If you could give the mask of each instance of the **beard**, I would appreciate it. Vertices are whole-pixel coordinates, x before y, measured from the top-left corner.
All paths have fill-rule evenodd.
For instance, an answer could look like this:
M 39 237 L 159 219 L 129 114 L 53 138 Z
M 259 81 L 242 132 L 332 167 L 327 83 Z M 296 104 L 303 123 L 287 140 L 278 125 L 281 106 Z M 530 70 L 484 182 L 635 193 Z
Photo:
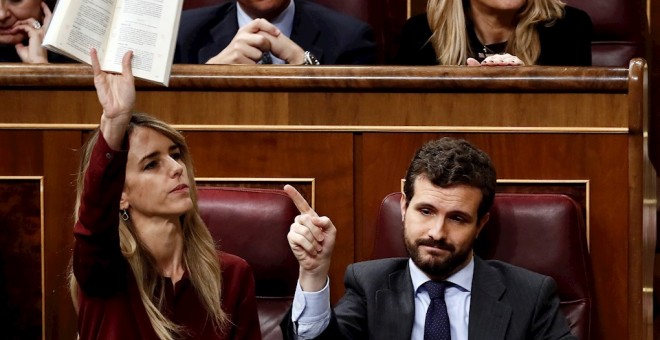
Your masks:
M 464 265 L 470 256 L 472 249 L 471 245 L 463 250 L 456 250 L 456 247 L 443 240 L 421 239 L 414 240 L 409 240 L 408 237 L 404 237 L 407 250 L 412 261 L 424 272 L 429 276 L 433 278 L 444 279 L 454 273 Z M 450 253 L 445 257 L 433 256 L 428 254 L 422 255 L 420 251 L 420 246 L 426 246 L 444 250 Z

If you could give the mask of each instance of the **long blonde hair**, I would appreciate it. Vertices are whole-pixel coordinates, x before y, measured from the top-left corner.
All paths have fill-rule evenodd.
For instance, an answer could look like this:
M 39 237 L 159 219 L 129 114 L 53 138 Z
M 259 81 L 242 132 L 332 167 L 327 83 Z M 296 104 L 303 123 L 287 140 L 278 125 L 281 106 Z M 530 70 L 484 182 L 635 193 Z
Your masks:
M 430 41 L 435 51 L 438 62 L 442 65 L 465 65 L 467 59 L 472 53 L 469 42 L 467 28 L 466 10 L 470 0 L 428 0 L 427 7 L 427 19 L 432 32 Z M 541 50 L 539 35 L 536 28 L 538 23 L 548 26 L 552 26 L 556 20 L 563 17 L 565 4 L 560 0 L 527 0 L 516 16 L 517 25 L 514 31 L 507 41 L 506 52 L 518 57 L 527 65 L 532 65 L 537 63 Z
M 150 128 L 172 140 L 180 149 L 182 159 L 187 169 L 191 199 L 193 203 L 193 209 L 185 213 L 181 218 L 184 244 L 183 257 L 191 282 L 207 311 L 209 317 L 218 331 L 222 332 L 229 323 L 228 317 L 221 308 L 221 281 L 220 266 L 214 242 L 198 211 L 196 186 L 194 178 L 192 162 L 188 148 L 182 135 L 164 122 L 144 114 L 134 113 L 126 134 L 130 135 L 137 126 Z M 156 289 L 161 282 L 161 276 L 155 264 L 154 258 L 137 236 L 132 220 L 124 221 L 119 218 L 119 229 L 120 249 L 128 262 L 136 280 L 140 296 L 152 326 L 160 339 L 175 339 L 186 331 L 183 327 L 172 322 L 160 310 L 164 295 L 156 296 Z M 85 173 L 89 165 L 91 152 L 98 138 L 98 128 L 83 149 L 77 181 L 77 195 L 74 213 L 74 218 L 77 222 L 77 213 L 80 207 Z M 78 311 L 78 283 L 71 268 L 69 278 L 70 291 L 75 306 Z M 119 214 L 119 201 L 116 208 Z

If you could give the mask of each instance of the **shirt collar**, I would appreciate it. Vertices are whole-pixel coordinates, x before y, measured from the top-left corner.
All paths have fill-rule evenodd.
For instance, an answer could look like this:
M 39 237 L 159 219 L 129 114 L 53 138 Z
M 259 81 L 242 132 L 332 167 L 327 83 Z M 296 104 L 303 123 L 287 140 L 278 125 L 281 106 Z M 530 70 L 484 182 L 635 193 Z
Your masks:
M 474 255 L 473 255 L 467 265 L 449 277 L 445 280 L 465 291 L 471 291 L 471 289 L 474 271 Z M 428 281 L 430 281 L 429 277 L 409 258 L 409 265 L 410 273 L 413 285 L 414 291 L 417 292 L 419 287 Z
M 290 37 L 292 30 L 295 11 L 295 1 L 291 0 L 287 8 L 271 21 L 270 22 L 278 28 L 285 36 Z M 255 18 L 251 18 L 242 8 L 241 5 L 237 1 L 237 12 L 238 22 L 239 28 L 245 26 Z

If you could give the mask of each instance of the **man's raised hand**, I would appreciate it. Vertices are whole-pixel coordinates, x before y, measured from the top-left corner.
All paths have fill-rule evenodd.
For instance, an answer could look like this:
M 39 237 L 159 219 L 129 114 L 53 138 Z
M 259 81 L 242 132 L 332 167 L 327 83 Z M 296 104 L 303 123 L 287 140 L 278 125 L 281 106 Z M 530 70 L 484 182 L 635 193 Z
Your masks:
M 336 234 L 336 228 L 328 217 L 318 215 L 296 189 L 289 185 L 285 185 L 284 190 L 293 201 L 300 213 L 295 219 L 290 228 L 287 238 L 293 253 L 297 259 L 300 265 L 299 281 L 303 290 L 312 292 L 321 290 L 325 286 L 328 275 L 332 252 L 334 247 Z

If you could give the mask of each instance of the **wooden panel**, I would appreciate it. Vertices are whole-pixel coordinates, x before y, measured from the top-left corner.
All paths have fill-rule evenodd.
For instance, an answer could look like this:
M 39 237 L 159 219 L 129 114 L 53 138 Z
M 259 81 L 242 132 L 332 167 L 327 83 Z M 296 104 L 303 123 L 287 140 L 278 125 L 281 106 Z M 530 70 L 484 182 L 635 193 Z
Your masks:
M 42 148 L 43 134 L 39 131 L 30 131 L 26 132 L 12 131 L 3 131 L 0 134 L 0 145 L 4 146 L 0 148 L 0 176 L 38 176 L 42 175 L 43 161 Z
M 525 95 L 506 93 L 471 94 L 467 93 L 452 94 L 406 93 L 388 96 L 377 93 L 342 93 L 202 92 L 148 92 L 141 95 L 137 110 L 152 113 L 169 122 L 175 122 L 178 127 L 188 129 L 240 129 L 242 125 L 251 129 L 314 130 L 320 129 L 333 130 L 437 130 L 474 129 L 474 115 L 480 116 L 479 125 L 484 129 L 496 130 L 512 128 L 547 129 L 591 128 L 626 128 L 628 124 L 625 106 L 625 95 L 597 94 L 587 97 L 575 93 L 557 94 L 531 94 Z M 6 92 L 6 96 L 17 99 L 16 106 L 9 102 L 3 109 L 8 118 L 4 123 L 37 124 L 94 124 L 100 115 L 95 92 L 73 94 L 70 90 L 51 93 L 28 93 L 17 90 Z M 46 118 L 41 114 L 21 114 L 21 112 L 33 112 L 47 104 L 33 97 L 52 98 L 51 104 L 55 109 Z M 79 107 L 77 114 L 70 114 L 71 106 Z M 538 105 L 551 100 L 553 105 Z M 447 106 L 437 106 L 437 102 L 447 103 Z M 512 117 L 511 112 L 520 113 Z M 249 115 L 239 114 L 248 111 Z
M 42 271 L 42 218 L 41 179 L 37 177 L 33 178 L 22 178 L 0 177 L 0 199 L 3 203 L 0 207 L 0 278 L 0 326 L 5 339 L 42 339 L 42 304 L 43 300 Z
M 75 200 L 75 183 L 80 157 L 79 149 L 82 144 L 81 131 L 56 131 L 44 130 L 43 135 L 43 143 L 41 147 L 43 151 L 43 163 L 45 214 L 45 248 L 44 284 L 46 295 L 45 300 L 46 318 L 45 323 L 46 339 L 71 339 L 76 329 L 75 323 L 76 319 L 68 288 L 68 265 L 72 255 L 73 237 L 73 212 Z
M 44 227 L 43 232 L 44 240 L 42 245 L 44 254 L 43 273 L 40 268 L 40 279 L 35 282 L 22 282 L 26 287 L 43 289 L 45 318 L 39 328 L 43 329 L 45 338 L 62 339 L 70 339 L 75 332 L 75 317 L 66 284 L 67 266 L 71 253 L 72 234 L 71 234 L 74 191 L 73 183 L 78 157 L 76 150 L 81 144 L 80 132 L 63 131 L 59 132 L 37 131 L 39 130 L 11 131 L 0 131 L 0 144 L 13 147 L 0 147 L 0 176 L 36 176 L 43 177 L 43 217 Z M 26 219 L 30 216 L 23 216 L 13 211 L 9 213 Z M 38 188 L 38 194 L 42 188 Z

